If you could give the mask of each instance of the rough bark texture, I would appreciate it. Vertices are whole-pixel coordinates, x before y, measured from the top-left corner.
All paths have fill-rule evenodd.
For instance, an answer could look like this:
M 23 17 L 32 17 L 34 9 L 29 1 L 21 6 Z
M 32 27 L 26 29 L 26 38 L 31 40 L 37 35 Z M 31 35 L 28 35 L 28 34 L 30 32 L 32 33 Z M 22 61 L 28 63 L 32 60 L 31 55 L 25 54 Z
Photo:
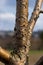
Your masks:
M 14 51 L 17 57 L 16 56 L 17 62 L 16 61 L 17 65 L 29 65 L 25 63 L 27 63 L 27 59 L 29 47 L 29 44 L 27 43 L 28 39 L 28 0 L 16 0 L 17 5 L 17 9 L 15 10 L 17 10 L 16 15 L 16 19 L 15 32 L 15 46 Z M 17 58 L 18 56 L 18 60 Z
M 31 23 L 29 25 L 28 23 L 28 0 L 16 0 L 17 7 L 16 10 L 16 23 L 14 31 L 15 29 L 15 35 L 14 48 L 14 58 L 12 58 L 11 55 L 10 57 L 8 53 L 8 57 L 5 56 L 7 55 L 6 52 L 3 53 L 4 50 L 1 50 L 0 53 L 0 57 L 1 55 L 3 59 L 4 58 L 4 59 L 8 58 L 10 62 L 13 61 L 13 64 L 11 65 L 15 64 L 13 65 L 29 65 L 29 59 L 28 61 L 29 56 L 28 52 L 29 54 L 29 49 L 30 39 L 34 26 L 39 15 L 42 2 L 42 0 L 37 0 L 36 3 L 35 7 L 29 22 Z M 3 56 L 4 55 L 4 57 Z
M 43 13 L 39 10 L 41 10 L 42 0 L 36 0 L 36 4 L 35 5 L 34 10 L 31 17 L 29 21 L 30 22 L 29 31 L 29 40 L 32 34 L 33 29 L 38 18 L 40 13 Z M 40 22 L 39 21 L 39 23 L 40 23 Z

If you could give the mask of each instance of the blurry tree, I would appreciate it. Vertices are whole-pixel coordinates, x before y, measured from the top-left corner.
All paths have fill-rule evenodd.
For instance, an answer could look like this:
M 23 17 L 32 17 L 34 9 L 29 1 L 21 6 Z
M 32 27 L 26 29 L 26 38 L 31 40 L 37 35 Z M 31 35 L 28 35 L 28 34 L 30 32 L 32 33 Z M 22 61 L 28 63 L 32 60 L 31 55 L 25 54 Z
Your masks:
M 28 0 L 16 0 L 16 22 L 15 27 L 14 31 L 15 29 L 14 38 L 15 36 L 14 41 L 14 65 L 29 65 L 29 59 L 28 61 L 29 57 L 29 51 L 30 41 L 33 29 L 38 18 L 40 13 L 42 13 L 41 8 L 42 0 L 36 0 L 36 3 L 31 17 L 28 23 Z
M 16 0 L 16 10 L 17 12 L 16 12 L 16 25 L 15 25 L 15 44 L 14 44 L 14 51 L 17 56 L 16 59 L 17 62 L 16 61 L 17 65 L 29 65 L 29 61 L 28 58 L 29 58 L 29 54 L 28 54 L 29 53 L 30 39 L 31 38 L 32 32 L 35 25 L 35 24 L 38 18 L 40 13 L 42 13 L 42 11 L 41 11 L 41 4 L 42 4 L 42 0 L 36 0 L 36 4 L 33 12 L 32 15 L 28 23 L 28 0 Z M 17 58 L 17 57 L 19 57 Z M 17 60 L 17 59 L 19 59 Z

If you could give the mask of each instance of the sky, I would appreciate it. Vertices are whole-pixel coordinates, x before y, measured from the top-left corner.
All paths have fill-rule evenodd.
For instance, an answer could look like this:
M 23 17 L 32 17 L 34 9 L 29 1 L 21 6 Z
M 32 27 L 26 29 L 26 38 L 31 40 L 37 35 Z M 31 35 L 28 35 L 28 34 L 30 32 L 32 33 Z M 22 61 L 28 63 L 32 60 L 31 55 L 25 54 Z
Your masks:
M 16 11 L 16 0 L 0 0 L 0 30 L 2 30 L 13 31 L 14 29 L 15 23 Z
M 16 13 L 16 0 L 0 0 L 0 30 L 2 30 L 13 31 L 15 26 Z M 38 19 L 36 24 L 34 28 L 34 31 L 41 30 L 43 30 L 43 14 L 40 14 L 40 15 L 39 19 Z M 34 8 L 35 4 L 35 1 L 37 0 L 29 0 L 29 18 L 30 18 Z M 42 8 L 43 10 L 43 5 Z M 33 3 L 34 3 L 34 4 L 33 5 Z

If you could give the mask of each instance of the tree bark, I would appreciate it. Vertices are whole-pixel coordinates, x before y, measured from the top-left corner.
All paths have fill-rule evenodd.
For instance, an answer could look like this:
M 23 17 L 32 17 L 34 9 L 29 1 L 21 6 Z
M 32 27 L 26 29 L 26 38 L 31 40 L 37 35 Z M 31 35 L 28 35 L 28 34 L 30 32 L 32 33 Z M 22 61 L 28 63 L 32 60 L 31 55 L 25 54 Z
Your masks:
M 28 61 L 29 56 L 28 52 L 29 54 L 29 50 L 30 40 L 32 33 L 33 29 L 36 22 L 36 20 L 37 20 L 39 15 L 42 2 L 42 0 L 37 0 L 36 3 L 34 10 L 31 17 L 29 21 L 31 23 L 28 23 L 28 0 L 16 0 L 16 19 L 15 30 L 14 28 L 15 32 L 14 35 L 15 33 L 14 37 L 15 35 L 14 42 L 14 58 L 12 58 L 12 56 L 2 49 L 0 47 L 0 56 L 2 56 L 2 58 L 6 59 L 7 57 L 7 60 L 11 61 L 9 60 L 13 61 L 13 64 L 11 65 L 29 65 L 29 59 Z
M 32 33 L 32 32 L 35 25 L 40 13 L 42 13 L 41 8 L 41 7 L 43 0 L 36 0 L 36 2 L 33 12 L 29 21 L 30 22 L 29 29 L 29 34 L 28 32 L 29 36 L 28 34 L 30 40 Z
M 14 44 L 15 48 L 14 46 L 14 51 L 16 55 L 17 57 L 18 55 L 18 60 L 16 56 L 17 61 L 17 65 L 24 65 L 28 65 L 27 61 L 27 58 L 29 50 L 29 44 L 27 43 L 28 39 L 28 0 L 16 0 L 17 7 L 16 10 L 17 11 L 16 14 L 16 19 L 15 32 L 15 46 Z M 26 64 L 26 63 L 27 63 L 27 64 Z

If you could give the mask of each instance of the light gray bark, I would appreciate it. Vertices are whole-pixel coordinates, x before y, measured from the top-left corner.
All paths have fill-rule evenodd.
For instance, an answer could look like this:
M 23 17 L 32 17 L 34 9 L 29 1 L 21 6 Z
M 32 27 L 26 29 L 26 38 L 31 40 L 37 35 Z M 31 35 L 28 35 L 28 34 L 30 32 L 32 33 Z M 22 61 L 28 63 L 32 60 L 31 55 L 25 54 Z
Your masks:
M 33 12 L 29 21 L 30 22 L 29 29 L 29 40 L 32 34 L 33 29 L 36 23 L 40 13 L 41 13 L 41 8 L 42 2 L 43 0 L 36 0 L 36 2 Z M 40 22 L 39 21 L 39 23 L 40 23 Z

